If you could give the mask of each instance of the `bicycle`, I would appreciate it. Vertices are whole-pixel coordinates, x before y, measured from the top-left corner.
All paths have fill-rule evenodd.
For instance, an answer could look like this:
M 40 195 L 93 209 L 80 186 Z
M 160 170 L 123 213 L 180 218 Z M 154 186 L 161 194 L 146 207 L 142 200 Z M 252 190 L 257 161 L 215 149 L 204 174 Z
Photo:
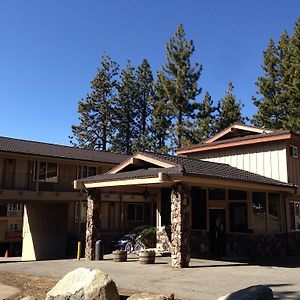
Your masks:
M 146 248 L 144 244 L 141 242 L 140 237 L 140 235 L 137 239 L 127 242 L 124 248 L 125 252 L 126 250 L 128 255 L 129 254 L 132 252 L 134 252 L 137 256 L 138 254 L 138 253 Z

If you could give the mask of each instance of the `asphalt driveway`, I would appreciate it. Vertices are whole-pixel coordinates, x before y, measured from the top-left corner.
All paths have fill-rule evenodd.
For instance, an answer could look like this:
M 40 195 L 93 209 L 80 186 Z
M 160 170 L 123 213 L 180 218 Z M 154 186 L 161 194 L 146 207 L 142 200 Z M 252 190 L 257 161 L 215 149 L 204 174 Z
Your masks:
M 143 291 L 166 294 L 175 293 L 176 297 L 193 300 L 206 299 L 215 299 L 230 292 L 252 285 L 259 284 L 264 284 L 271 287 L 277 299 L 300 299 L 300 273 L 299 260 L 290 262 L 287 266 L 263 266 L 256 264 L 251 265 L 246 263 L 218 261 L 214 260 L 192 259 L 190 264 L 190 268 L 184 269 L 175 269 L 171 267 L 170 257 L 158 257 L 155 265 L 141 265 L 138 261 L 136 255 L 130 255 L 128 261 L 123 263 L 117 263 L 112 261 L 111 255 L 106 255 L 103 261 L 65 260 L 27 262 L 15 261 L 8 259 L 0 258 L 0 271 L 7 271 L 29 275 L 52 277 L 60 278 L 70 271 L 78 267 L 97 268 L 109 274 L 117 284 L 118 288 L 131 291 Z

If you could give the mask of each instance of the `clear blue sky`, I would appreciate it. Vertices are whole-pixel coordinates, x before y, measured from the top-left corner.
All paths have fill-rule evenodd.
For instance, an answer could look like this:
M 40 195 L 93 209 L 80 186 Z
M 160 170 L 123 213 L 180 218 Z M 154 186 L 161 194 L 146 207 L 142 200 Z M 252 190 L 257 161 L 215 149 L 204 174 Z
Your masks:
M 262 52 L 266 47 L 270 38 L 277 40 L 285 28 L 290 34 L 300 13 L 300 0 L 294 0 L 226 0 L 212 1 L 182 0 L 116 0 L 105 1 L 53 0 L 49 1 L 31 0 L 9 0 L 0 2 L 0 135 L 69 145 L 70 125 L 78 123 L 77 104 L 90 90 L 90 82 L 96 74 L 101 55 L 107 53 L 123 67 L 129 58 L 135 66 L 140 64 L 143 58 L 147 58 L 155 72 L 165 63 L 165 45 L 169 38 L 175 31 L 179 23 L 183 23 L 188 38 L 193 39 L 196 47 L 194 59 L 203 65 L 203 72 L 199 84 L 204 89 L 200 97 L 208 90 L 216 102 L 223 96 L 229 81 L 233 82 L 237 98 L 245 104 L 244 114 L 250 116 L 256 111 L 250 99 L 256 92 L 255 80 L 261 72 Z

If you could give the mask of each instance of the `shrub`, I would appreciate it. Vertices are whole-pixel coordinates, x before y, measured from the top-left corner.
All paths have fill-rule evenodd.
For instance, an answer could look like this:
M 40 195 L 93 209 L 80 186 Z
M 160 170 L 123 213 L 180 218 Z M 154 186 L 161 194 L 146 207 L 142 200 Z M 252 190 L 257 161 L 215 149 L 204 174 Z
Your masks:
M 150 228 L 145 228 L 141 233 L 141 240 L 145 245 L 148 248 L 155 248 L 156 246 L 156 227 L 148 227 Z

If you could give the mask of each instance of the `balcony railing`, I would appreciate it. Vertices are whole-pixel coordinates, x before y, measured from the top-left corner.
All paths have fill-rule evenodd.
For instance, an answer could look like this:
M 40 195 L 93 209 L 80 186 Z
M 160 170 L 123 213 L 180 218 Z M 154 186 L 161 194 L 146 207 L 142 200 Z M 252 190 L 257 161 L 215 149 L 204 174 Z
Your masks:
M 33 177 L 31 173 L 8 173 L 0 172 L 0 189 L 5 190 L 9 190 L 42 191 L 65 192 L 74 192 L 73 186 L 73 182 L 76 178 L 68 176 L 59 176 L 57 182 L 37 181 L 33 180 Z

